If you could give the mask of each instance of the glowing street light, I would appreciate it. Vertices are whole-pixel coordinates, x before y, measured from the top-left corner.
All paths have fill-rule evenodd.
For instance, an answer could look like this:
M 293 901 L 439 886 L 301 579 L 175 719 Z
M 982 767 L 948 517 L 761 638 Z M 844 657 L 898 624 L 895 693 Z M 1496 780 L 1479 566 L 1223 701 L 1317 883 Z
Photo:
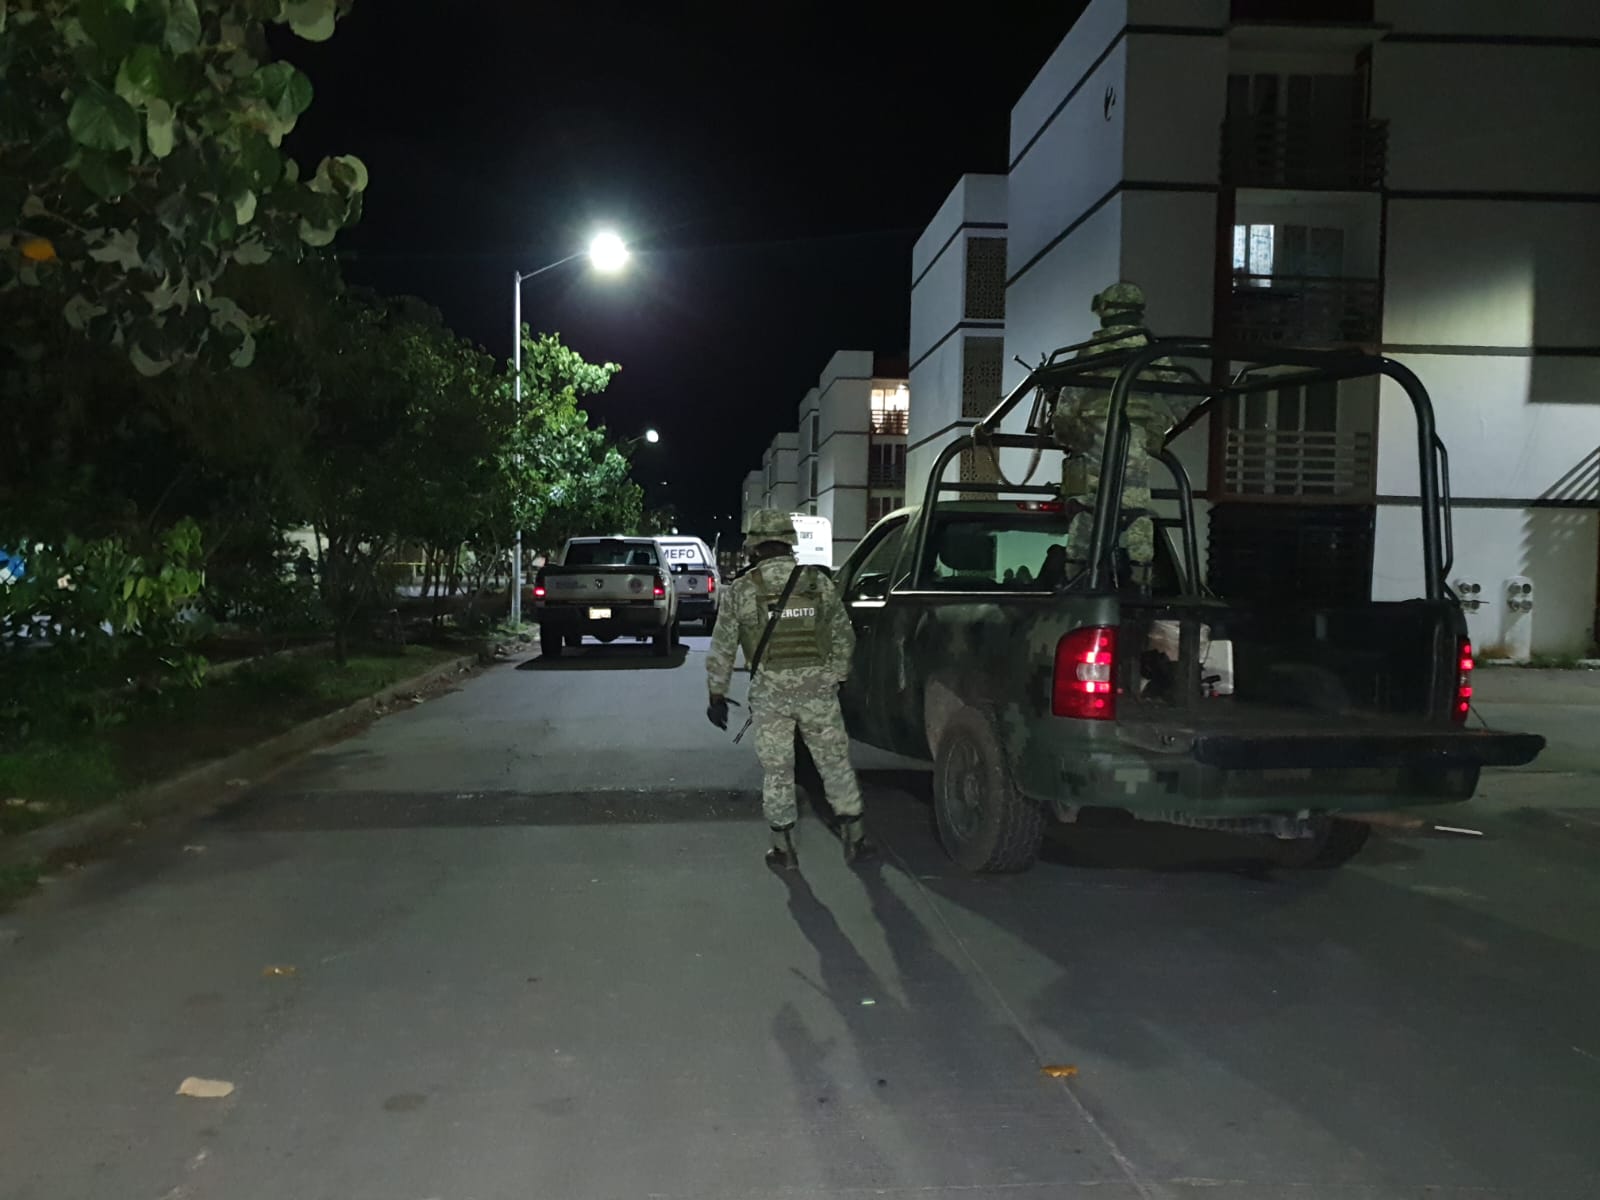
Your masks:
M 651 444 L 659 443 L 660 439 L 660 433 L 656 430 L 652 428 L 646 430 L 643 436 L 646 441 Z
M 588 255 L 593 268 L 602 274 L 616 274 L 629 262 L 630 252 L 620 236 L 611 231 L 602 231 L 593 238 L 589 246 Z

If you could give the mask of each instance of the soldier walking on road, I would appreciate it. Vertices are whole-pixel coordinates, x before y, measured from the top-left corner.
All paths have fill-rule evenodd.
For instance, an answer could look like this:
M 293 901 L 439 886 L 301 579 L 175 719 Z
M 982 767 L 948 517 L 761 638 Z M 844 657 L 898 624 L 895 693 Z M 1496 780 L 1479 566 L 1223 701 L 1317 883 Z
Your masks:
M 757 563 L 732 584 L 725 596 L 706 665 L 710 700 L 707 717 L 722 730 L 728 727 L 727 692 L 739 648 L 753 673 L 749 697 L 757 750 L 763 769 L 763 811 L 772 833 L 766 861 L 775 866 L 797 866 L 793 836 L 797 815 L 795 772 L 795 732 L 800 731 L 821 774 L 828 803 L 838 818 L 846 862 L 854 862 L 872 852 L 861 827 L 862 801 L 858 781 L 849 760 L 849 747 L 837 691 L 848 675 L 855 640 L 848 615 L 828 576 L 820 569 L 798 565 L 793 555 L 797 537 L 791 518 L 781 511 L 760 510 L 751 514 L 748 537 Z

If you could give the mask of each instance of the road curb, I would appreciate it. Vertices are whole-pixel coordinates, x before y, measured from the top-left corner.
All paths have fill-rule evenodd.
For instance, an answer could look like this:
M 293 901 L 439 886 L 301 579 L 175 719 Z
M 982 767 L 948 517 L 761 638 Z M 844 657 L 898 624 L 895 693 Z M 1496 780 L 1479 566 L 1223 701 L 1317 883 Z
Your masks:
M 139 822 L 187 811 L 198 812 L 224 799 L 237 785 L 230 782 L 242 779 L 254 783 L 323 744 L 343 738 L 381 716 L 391 703 L 454 679 L 482 662 L 481 653 L 456 658 L 365 698 L 223 758 L 210 761 L 168 779 L 134 790 L 113 803 L 0 842 L 0 868 L 41 861 L 120 835 Z

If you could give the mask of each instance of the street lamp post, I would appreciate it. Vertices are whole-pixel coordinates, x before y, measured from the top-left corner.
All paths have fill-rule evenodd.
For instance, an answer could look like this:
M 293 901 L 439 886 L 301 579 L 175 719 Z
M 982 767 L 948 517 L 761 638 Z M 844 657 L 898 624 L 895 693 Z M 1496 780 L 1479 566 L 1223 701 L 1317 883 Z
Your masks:
M 630 256 L 625 244 L 616 233 L 602 232 L 594 237 L 587 249 L 579 251 L 529 272 L 514 271 L 513 331 L 514 363 L 514 410 L 520 419 L 522 392 L 522 286 L 526 281 L 587 255 L 595 270 L 603 274 L 615 274 L 625 266 Z M 520 626 L 522 618 L 523 534 L 520 520 L 514 535 L 510 611 L 510 619 L 513 626 Z

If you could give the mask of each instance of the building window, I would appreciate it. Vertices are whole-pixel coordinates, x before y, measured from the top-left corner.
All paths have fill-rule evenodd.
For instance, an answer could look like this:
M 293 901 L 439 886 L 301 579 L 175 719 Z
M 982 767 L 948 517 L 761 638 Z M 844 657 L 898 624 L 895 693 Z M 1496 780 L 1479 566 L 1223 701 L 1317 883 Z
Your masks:
M 812 448 L 814 452 L 820 445 L 820 413 L 814 411 L 811 416 L 810 425 L 810 435 Z
M 813 499 L 818 496 L 819 476 L 817 459 L 813 457 L 809 470 L 809 494 Z
M 908 430 L 909 390 L 904 382 L 893 388 L 874 388 L 871 393 L 871 429 L 873 433 L 904 436 Z
M 1005 314 L 1006 258 L 1006 238 L 974 237 L 966 241 L 966 262 L 964 315 L 966 319 L 1003 321 Z
M 869 445 L 868 459 L 869 473 L 868 479 L 869 485 L 903 485 L 905 477 L 906 448 L 903 442 L 874 442 Z
M 867 522 L 870 527 L 904 505 L 904 493 L 875 493 L 868 496 L 867 507 Z
M 1344 234 L 1343 229 L 1298 225 L 1239 224 L 1234 226 L 1232 265 L 1235 274 L 1249 277 L 1261 286 L 1271 286 L 1270 276 L 1308 278 L 1336 278 L 1344 275 Z
M 1223 469 L 1226 491 L 1233 496 L 1316 496 L 1370 499 L 1375 483 L 1375 440 L 1371 432 L 1339 427 L 1339 384 L 1326 381 L 1236 397 L 1229 403 Z

